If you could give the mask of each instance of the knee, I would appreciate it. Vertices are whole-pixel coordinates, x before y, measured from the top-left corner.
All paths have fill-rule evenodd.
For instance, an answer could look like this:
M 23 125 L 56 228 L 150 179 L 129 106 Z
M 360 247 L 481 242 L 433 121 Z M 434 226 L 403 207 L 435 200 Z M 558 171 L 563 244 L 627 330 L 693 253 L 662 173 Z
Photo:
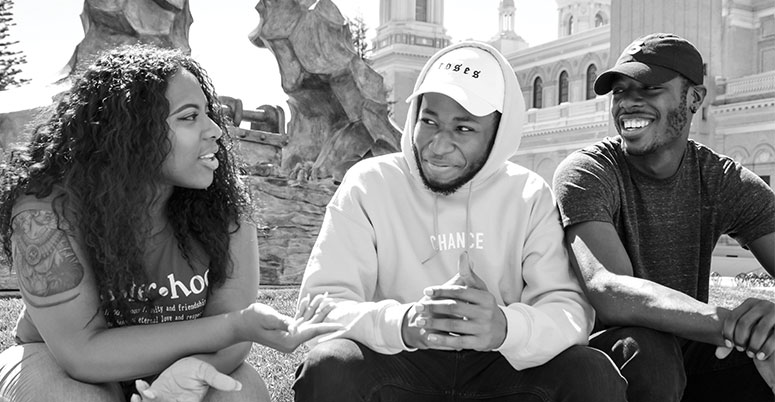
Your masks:
M 353 341 L 345 339 L 336 339 L 316 345 L 308 354 L 296 371 L 296 379 L 293 386 L 297 401 L 319 401 L 332 395 L 351 395 L 355 393 L 355 389 L 348 389 L 361 382 L 357 379 L 363 371 L 363 357 L 360 346 Z
M 556 371 L 568 373 L 562 380 L 570 400 L 587 401 L 626 401 L 627 382 L 607 355 L 593 348 L 578 345 L 571 347 L 556 357 L 551 363 L 563 368 Z
M 613 329 L 603 351 L 609 354 L 629 383 L 628 392 L 632 400 L 640 400 L 640 396 L 648 396 L 656 398 L 643 400 L 679 400 L 686 383 L 686 378 L 683 361 L 683 355 L 677 338 L 670 334 L 647 328 L 635 327 Z
M 311 376 L 317 379 L 337 378 L 341 378 L 347 375 L 358 371 L 358 363 L 361 362 L 363 357 L 359 345 L 353 341 L 346 339 L 336 339 L 316 345 L 308 354 L 297 371 L 297 377 L 304 376 Z
M 117 401 L 123 401 L 124 399 L 123 393 L 121 387 L 118 383 L 105 383 L 103 384 L 87 384 L 82 387 L 79 385 L 76 391 L 71 393 L 78 395 L 77 400 L 85 402 L 92 401 L 96 402 Z
M 13 346 L 0 354 L 0 401 L 8 400 L 21 402 L 30 401 L 59 400 L 76 400 L 86 402 L 124 401 L 124 397 L 120 385 L 115 383 L 89 384 L 72 379 L 56 362 L 45 344 L 40 343 Z
M 653 376 L 656 369 L 668 376 L 679 378 L 683 373 L 683 358 L 679 342 L 675 336 L 667 333 L 647 328 L 637 327 L 629 327 L 618 329 L 614 340 L 607 351 L 619 365 L 622 370 L 631 370 L 639 372 L 649 377 Z
M 269 402 L 271 399 L 266 385 L 255 368 L 245 361 L 238 368 L 228 375 L 242 384 L 242 388 L 238 391 L 220 391 L 212 387 L 208 391 L 203 401 L 206 402 L 212 401 L 227 402 Z

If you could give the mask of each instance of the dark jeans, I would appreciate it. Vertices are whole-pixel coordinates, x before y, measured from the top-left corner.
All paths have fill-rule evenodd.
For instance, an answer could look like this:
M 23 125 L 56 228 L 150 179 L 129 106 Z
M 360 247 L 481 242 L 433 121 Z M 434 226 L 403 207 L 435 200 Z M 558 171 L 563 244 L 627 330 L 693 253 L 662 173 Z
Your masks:
M 296 401 L 456 401 L 518 401 L 522 402 L 555 401 L 625 401 L 626 383 L 608 358 L 598 350 L 582 346 L 571 347 L 542 366 L 516 371 L 499 352 L 453 351 L 426 351 L 404 352 L 393 355 L 380 354 L 354 341 L 343 339 L 338 339 L 317 345 L 298 368 L 294 388 Z
M 612 359 L 628 382 L 627 397 L 630 402 L 652 401 L 719 402 L 746 401 L 744 402 L 774 401 L 772 392 L 757 371 L 752 360 L 743 353 L 735 351 L 723 360 L 715 358 L 715 345 L 685 340 L 666 333 L 639 327 L 618 327 L 609 329 L 590 340 L 590 345 L 607 353 Z

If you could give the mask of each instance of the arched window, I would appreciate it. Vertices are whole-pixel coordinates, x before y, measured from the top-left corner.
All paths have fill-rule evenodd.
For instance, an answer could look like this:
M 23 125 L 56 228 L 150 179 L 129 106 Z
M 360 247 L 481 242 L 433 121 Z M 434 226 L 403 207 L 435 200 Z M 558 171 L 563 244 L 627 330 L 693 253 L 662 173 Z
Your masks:
M 588 67 L 586 74 L 586 99 L 592 99 L 596 97 L 596 94 L 594 90 L 594 83 L 597 77 L 597 67 L 593 64 Z
M 568 20 L 567 27 L 567 34 L 568 36 L 572 34 L 573 32 L 573 16 L 570 16 Z
M 605 25 L 606 23 L 604 16 L 600 13 L 598 12 L 595 16 L 595 20 L 594 25 L 595 27 L 599 27 Z
M 427 0 L 415 0 L 415 21 L 428 22 L 427 9 Z
M 569 86 L 568 73 L 565 71 L 561 71 L 559 78 L 559 103 L 569 102 L 568 101 L 569 90 Z
M 534 81 L 533 88 L 533 108 L 542 108 L 542 96 L 543 86 L 541 77 L 536 77 Z

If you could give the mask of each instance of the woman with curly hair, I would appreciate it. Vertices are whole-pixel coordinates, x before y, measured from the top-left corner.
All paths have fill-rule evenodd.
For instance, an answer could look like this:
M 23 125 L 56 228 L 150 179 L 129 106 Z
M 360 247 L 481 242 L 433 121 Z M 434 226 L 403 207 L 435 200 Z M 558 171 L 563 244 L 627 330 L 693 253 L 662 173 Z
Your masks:
M 17 344 L 0 354 L 0 401 L 124 401 L 133 391 L 151 400 L 269 400 L 265 384 L 245 359 L 254 341 L 289 353 L 309 338 L 339 328 L 322 322 L 329 310 L 323 296 L 305 300 L 305 307 L 293 319 L 255 301 L 258 285 L 258 251 L 255 225 L 250 221 L 250 204 L 238 176 L 224 119 L 209 77 L 195 61 L 177 51 L 144 46 L 122 47 L 103 56 L 84 72 L 47 122 L 35 129 L 28 147 L 11 152 L 2 168 L 0 195 L 0 235 L 6 256 L 17 275 L 24 306 L 15 331 Z

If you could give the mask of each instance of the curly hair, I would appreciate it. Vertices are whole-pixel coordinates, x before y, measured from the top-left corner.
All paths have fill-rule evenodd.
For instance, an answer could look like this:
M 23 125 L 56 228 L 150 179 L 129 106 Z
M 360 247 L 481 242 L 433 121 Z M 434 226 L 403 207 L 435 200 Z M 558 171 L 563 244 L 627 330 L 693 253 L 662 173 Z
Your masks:
M 232 263 L 229 257 L 229 239 L 242 220 L 250 217 L 248 197 L 237 176 L 238 172 L 224 116 L 210 80 L 199 64 L 179 51 L 142 45 L 120 47 L 102 56 L 78 79 L 47 122 L 35 128 L 28 146 L 11 153 L 2 169 L 2 187 L 0 191 L 0 232 L 6 257 L 11 261 L 11 212 L 16 199 L 26 194 L 42 198 L 55 193 L 56 214 L 70 226 L 78 229 L 97 280 L 103 311 L 119 311 L 124 317 L 129 310 L 128 292 L 133 284 L 147 282 L 142 259 L 150 228 L 150 207 L 161 179 L 162 165 L 171 149 L 166 120 L 170 112 L 166 92 L 169 79 L 178 71 L 185 69 L 196 77 L 206 98 L 208 115 L 221 129 L 216 156 L 219 163 L 211 185 L 205 190 L 175 187 L 166 207 L 166 213 L 184 256 L 188 258 L 192 246 L 196 241 L 209 257 L 209 288 L 220 286 L 231 273 Z

